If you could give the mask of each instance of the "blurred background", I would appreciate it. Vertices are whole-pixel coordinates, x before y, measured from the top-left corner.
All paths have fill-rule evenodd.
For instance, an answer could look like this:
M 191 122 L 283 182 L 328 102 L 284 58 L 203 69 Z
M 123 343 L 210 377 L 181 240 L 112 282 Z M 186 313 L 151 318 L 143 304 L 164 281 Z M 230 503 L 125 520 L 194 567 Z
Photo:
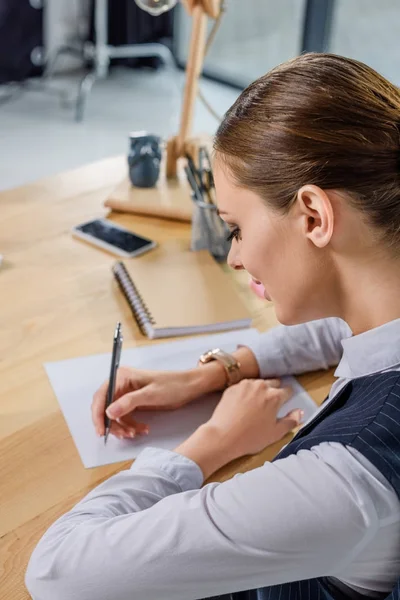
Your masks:
M 191 20 L 180 3 L 168 13 L 155 17 L 144 12 L 131 0 L 0 0 L 0 190 L 12 187 L 108 156 L 127 153 L 129 131 L 143 129 L 167 138 L 178 131 Z M 277 64 L 304 51 L 328 51 L 359 59 L 371 65 L 396 84 L 400 83 L 398 35 L 400 28 L 400 2 L 393 0 L 226 0 L 226 10 L 206 59 L 201 90 L 211 109 L 197 101 L 193 133 L 213 133 L 218 125 L 217 117 L 222 115 L 246 85 Z M 96 33 L 104 37 L 104 42 L 117 48 L 127 44 L 138 49 L 139 58 L 113 58 L 108 66 L 104 55 L 97 68 L 93 44 L 96 40 Z M 141 45 L 162 43 L 166 52 L 154 47 Z

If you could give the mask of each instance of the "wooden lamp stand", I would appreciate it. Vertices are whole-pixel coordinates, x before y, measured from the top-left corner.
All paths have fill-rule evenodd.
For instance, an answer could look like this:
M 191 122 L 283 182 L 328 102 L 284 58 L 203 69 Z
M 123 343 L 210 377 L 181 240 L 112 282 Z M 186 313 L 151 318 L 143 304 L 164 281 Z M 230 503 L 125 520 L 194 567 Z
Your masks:
M 198 147 L 205 142 L 195 138 L 189 138 L 193 121 L 194 109 L 198 87 L 198 81 L 201 75 L 203 65 L 206 42 L 207 17 L 217 19 L 221 10 L 221 0 L 181 0 L 187 11 L 192 17 L 192 28 L 189 52 L 186 69 L 186 77 L 181 115 L 180 129 L 177 135 L 168 140 L 166 152 L 166 173 L 168 178 L 177 176 L 177 162 L 180 157 L 190 154 L 197 163 Z

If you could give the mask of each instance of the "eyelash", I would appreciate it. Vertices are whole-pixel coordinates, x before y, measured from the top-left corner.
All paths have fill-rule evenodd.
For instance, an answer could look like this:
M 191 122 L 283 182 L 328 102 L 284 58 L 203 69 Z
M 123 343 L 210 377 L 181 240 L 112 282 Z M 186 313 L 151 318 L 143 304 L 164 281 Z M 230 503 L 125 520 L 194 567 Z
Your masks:
M 239 240 L 240 238 L 240 229 L 238 228 L 234 228 L 227 237 L 227 240 L 228 242 L 234 240 L 232 239 Z

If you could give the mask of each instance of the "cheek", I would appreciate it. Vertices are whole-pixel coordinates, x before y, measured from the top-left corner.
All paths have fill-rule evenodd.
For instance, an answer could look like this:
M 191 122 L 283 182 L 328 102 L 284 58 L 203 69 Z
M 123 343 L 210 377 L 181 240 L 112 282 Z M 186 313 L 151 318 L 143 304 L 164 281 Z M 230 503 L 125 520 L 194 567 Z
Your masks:
M 322 263 L 318 252 L 313 251 L 303 240 L 301 242 L 282 248 L 282 252 L 271 269 L 270 288 L 266 287 L 273 300 L 277 319 L 281 324 L 290 325 L 325 317 L 325 307 L 329 305 L 330 285 L 330 271 L 329 266 Z
M 279 224 L 268 223 L 268 225 L 253 227 L 253 233 L 250 240 L 244 235 L 240 251 L 242 264 L 252 277 L 261 281 L 274 303 L 277 318 L 282 323 L 290 324 L 300 319 L 305 307 L 312 287 L 315 283 L 312 276 L 314 270 L 313 261 L 306 243 L 302 240 L 297 239 L 295 234 L 287 230 Z
M 274 304 L 275 312 L 279 322 L 286 325 L 291 325 L 325 317 L 327 308 L 331 300 L 333 266 L 321 257 L 321 252 L 310 245 L 307 239 L 287 222 L 271 219 L 267 221 L 253 220 L 251 229 L 243 228 L 243 238 L 239 248 L 240 262 L 253 278 L 261 281 Z
M 244 230 L 240 250 L 240 255 L 243 266 L 253 278 L 260 280 L 267 288 L 268 283 L 275 270 L 275 266 L 282 260 L 278 230 L 269 222 L 258 221 L 249 229 L 248 233 Z

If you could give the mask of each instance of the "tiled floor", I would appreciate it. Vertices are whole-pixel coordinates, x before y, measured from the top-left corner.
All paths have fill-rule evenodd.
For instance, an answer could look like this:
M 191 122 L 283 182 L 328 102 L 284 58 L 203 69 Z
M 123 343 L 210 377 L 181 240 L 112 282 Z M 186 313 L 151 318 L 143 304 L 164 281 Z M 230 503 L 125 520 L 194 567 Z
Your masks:
M 143 129 L 168 137 L 178 131 L 183 82 L 183 73 L 170 67 L 157 71 L 137 71 L 121 68 L 112 70 L 109 78 L 96 82 L 89 97 L 84 121 L 78 124 L 74 120 L 74 101 L 77 91 L 78 75 L 61 78 L 52 82 L 52 88 L 67 90 L 70 97 L 69 107 L 62 106 L 56 96 L 42 91 L 26 91 L 0 107 L 0 190 L 12 187 L 108 156 L 127 152 L 129 131 Z M 205 80 L 201 87 L 208 100 L 216 111 L 221 114 L 229 107 L 238 95 L 237 91 Z M 199 101 L 195 112 L 194 133 L 204 132 L 213 133 L 218 124 Z

